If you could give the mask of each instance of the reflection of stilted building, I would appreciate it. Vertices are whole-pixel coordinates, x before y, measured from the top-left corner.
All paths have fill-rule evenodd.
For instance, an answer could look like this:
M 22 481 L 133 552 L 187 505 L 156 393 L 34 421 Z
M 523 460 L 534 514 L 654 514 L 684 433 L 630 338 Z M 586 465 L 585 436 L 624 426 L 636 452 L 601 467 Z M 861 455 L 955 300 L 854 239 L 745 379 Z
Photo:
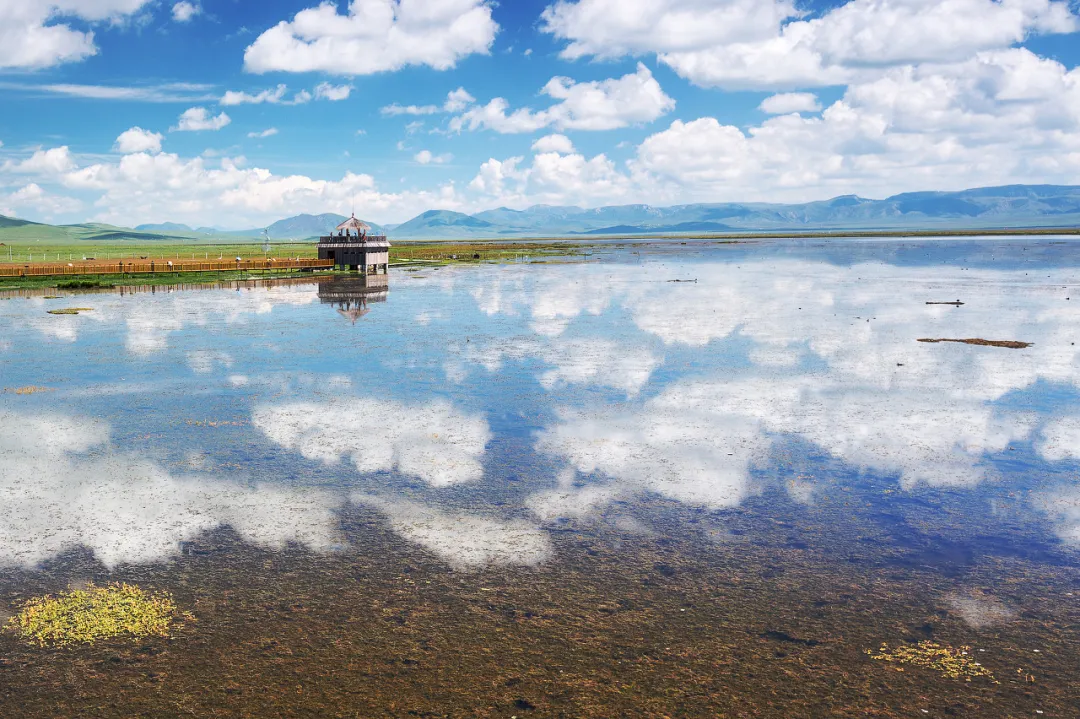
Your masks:
M 354 215 L 337 227 L 330 236 L 320 238 L 318 248 L 319 259 L 328 259 L 333 261 L 337 267 L 374 275 L 381 269 L 385 275 L 388 270 L 388 260 L 390 244 L 385 235 L 371 235 L 369 225 L 357 219 Z
M 371 274 L 359 278 L 349 277 L 337 277 L 319 284 L 318 296 L 321 303 L 335 305 L 339 313 L 354 323 L 369 312 L 368 303 L 387 301 L 389 288 L 388 275 L 379 275 Z

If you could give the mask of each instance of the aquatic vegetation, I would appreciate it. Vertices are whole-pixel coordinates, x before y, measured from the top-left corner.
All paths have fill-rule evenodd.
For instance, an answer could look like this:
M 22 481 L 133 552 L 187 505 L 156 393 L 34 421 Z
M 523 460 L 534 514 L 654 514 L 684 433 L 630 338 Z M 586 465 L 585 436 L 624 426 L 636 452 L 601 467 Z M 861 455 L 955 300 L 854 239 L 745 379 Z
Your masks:
M 141 638 L 152 636 L 167 636 L 178 616 L 178 609 L 169 593 L 149 593 L 137 586 L 121 583 L 115 583 L 104 587 L 89 585 L 85 588 L 31 599 L 24 604 L 19 612 L 9 620 L 7 627 L 26 640 L 44 646 L 51 644 L 61 646 L 83 643 L 93 643 L 99 639 L 122 636 Z M 182 616 L 190 621 L 195 618 L 186 613 Z
M 966 646 L 956 648 L 945 646 L 926 640 L 916 644 L 891 649 L 884 642 L 876 654 L 871 650 L 865 650 L 871 659 L 932 669 L 941 673 L 945 677 L 955 679 L 964 678 L 966 682 L 974 678 L 986 678 L 995 684 L 999 683 L 990 671 L 970 656 L 971 648 Z
M 67 308 L 55 310 L 49 310 L 47 314 L 56 315 L 77 315 L 83 312 L 93 311 L 93 308 L 86 308 L 78 307 L 76 308 Z
M 9 388 L 5 388 L 3 393 L 12 393 L 18 395 L 29 395 L 46 392 L 54 391 L 52 388 L 35 386 L 23 386 L 25 387 Z
M 59 289 L 78 289 L 101 288 L 110 289 L 115 287 L 112 283 L 106 283 L 96 280 L 81 279 L 58 282 L 55 286 Z

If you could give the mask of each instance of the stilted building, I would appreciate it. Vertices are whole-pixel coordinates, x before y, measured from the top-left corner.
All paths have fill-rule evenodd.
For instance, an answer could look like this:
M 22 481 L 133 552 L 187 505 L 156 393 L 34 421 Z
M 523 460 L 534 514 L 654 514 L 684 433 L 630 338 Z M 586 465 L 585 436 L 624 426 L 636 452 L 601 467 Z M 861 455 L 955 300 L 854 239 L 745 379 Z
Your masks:
M 353 216 L 338 226 L 330 236 L 320 237 L 318 248 L 319 259 L 328 259 L 333 261 L 337 267 L 367 274 L 377 274 L 380 269 L 385 274 L 388 270 L 390 244 L 385 235 L 372 235 L 370 226 Z

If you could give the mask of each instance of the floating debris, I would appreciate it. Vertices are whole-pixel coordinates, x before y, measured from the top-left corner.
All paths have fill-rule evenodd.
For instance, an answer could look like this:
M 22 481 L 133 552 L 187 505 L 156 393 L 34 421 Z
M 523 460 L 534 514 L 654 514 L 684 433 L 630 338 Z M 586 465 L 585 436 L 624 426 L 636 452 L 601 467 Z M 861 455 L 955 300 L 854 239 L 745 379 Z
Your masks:
M 945 677 L 955 679 L 964 678 L 967 682 L 974 678 L 986 678 L 995 684 L 999 683 L 991 672 L 969 655 L 971 648 L 966 646 L 956 648 L 945 646 L 926 640 L 914 645 L 908 645 L 891 650 L 884 642 L 876 654 L 870 649 L 865 652 L 875 660 L 928 668 L 939 672 Z
M 17 614 L 8 621 L 7 628 L 26 640 L 42 646 L 50 645 L 65 646 L 80 643 L 93 643 L 99 639 L 122 636 L 141 638 L 152 636 L 167 636 L 179 613 L 169 593 L 147 593 L 140 587 L 123 583 L 116 583 L 103 587 L 97 587 L 90 583 L 85 588 L 31 599 L 25 603 Z M 183 619 L 194 620 L 192 615 L 184 612 Z
M 63 308 L 65 309 L 47 310 L 48 314 L 55 315 L 77 315 L 83 312 L 93 311 L 93 308 Z
M 917 342 L 930 343 L 940 343 L 945 342 L 969 344 L 970 345 L 1000 347 L 1016 349 L 1022 349 L 1032 346 L 1033 343 L 1014 341 L 1005 341 L 987 340 L 979 338 L 957 339 L 951 339 L 941 338 L 937 339 L 927 338 L 921 338 Z

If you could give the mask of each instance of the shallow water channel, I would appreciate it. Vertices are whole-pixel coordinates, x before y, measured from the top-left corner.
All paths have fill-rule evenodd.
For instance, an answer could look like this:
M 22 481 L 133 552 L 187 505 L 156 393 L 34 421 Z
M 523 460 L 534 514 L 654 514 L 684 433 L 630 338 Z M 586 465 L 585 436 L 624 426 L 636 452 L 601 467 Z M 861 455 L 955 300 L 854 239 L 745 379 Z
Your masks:
M 1080 705 L 1080 244 L 1045 238 L 1009 240 L 607 244 L 585 257 L 392 271 L 389 277 L 89 293 L 7 293 L 0 304 L 0 619 L 33 596 L 119 580 L 170 593 L 195 618 L 166 638 L 44 649 L 0 633 L 0 717 L 911 717 L 1077 717 Z M 926 642 L 964 649 L 995 677 L 950 678 L 931 668 L 874 660 L 866 651 Z M 1022 349 L 919 339 L 977 339 L 1030 343 Z

